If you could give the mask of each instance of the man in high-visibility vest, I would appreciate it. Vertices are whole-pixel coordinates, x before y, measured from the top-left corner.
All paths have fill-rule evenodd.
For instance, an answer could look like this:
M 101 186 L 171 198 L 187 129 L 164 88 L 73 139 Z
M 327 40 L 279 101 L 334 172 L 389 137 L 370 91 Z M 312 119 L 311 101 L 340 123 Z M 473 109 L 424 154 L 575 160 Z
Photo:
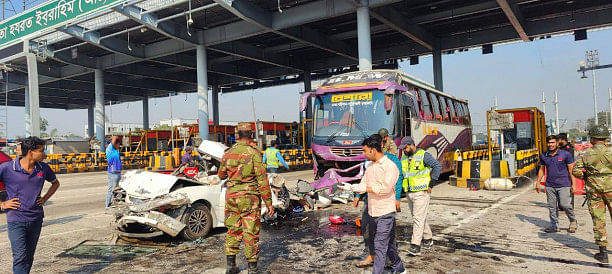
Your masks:
M 266 165 L 267 174 L 268 173 L 278 173 L 279 163 L 283 165 L 286 169 L 290 169 L 281 154 L 280 151 L 277 147 L 277 145 L 276 141 L 272 141 L 271 146 L 266 149 L 263 156 L 263 161 Z
M 433 245 L 433 235 L 427 220 L 428 208 L 431 190 L 431 183 L 438 180 L 442 166 L 431 154 L 426 152 L 422 149 L 416 147 L 414 140 L 408 136 L 402 138 L 399 149 L 403 151 L 403 155 L 401 161 L 404 176 L 403 187 L 407 194 L 409 205 L 413 219 L 413 232 L 410 246 L 408 253 L 414 256 L 420 255 L 421 243 L 423 248 L 430 249 Z

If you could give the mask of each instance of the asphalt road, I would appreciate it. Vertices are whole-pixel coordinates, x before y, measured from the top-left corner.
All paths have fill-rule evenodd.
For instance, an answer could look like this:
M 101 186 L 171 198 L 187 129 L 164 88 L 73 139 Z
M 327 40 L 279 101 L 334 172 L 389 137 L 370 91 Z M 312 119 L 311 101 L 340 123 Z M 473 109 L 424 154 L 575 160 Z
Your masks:
M 398 239 L 402 259 L 411 272 L 440 273 L 521 273 L 526 272 L 549 273 L 584 272 L 593 273 L 612 273 L 612 269 L 597 265 L 591 255 L 598 251 L 593 241 L 591 220 L 586 207 L 581 207 L 582 197 L 576 197 L 576 214 L 580 225 L 576 234 L 570 234 L 565 231 L 555 234 L 547 234 L 542 231 L 548 224 L 548 210 L 544 208 L 545 196 L 525 187 L 503 192 L 477 191 L 456 188 L 446 184 L 439 184 L 433 190 L 429 219 L 435 234 L 436 247 L 417 258 L 407 256 L 411 229 L 411 219 L 406 201 L 402 202 L 402 212 L 398 214 Z M 33 273 L 87 273 L 94 272 L 113 273 L 136 272 L 143 273 L 158 272 L 191 273 L 195 272 L 220 273 L 224 271 L 223 239 L 225 230 L 217 228 L 210 237 L 198 243 L 185 243 L 171 239 L 163 239 L 157 242 L 121 243 L 122 253 L 106 245 L 112 236 L 111 216 L 104 213 L 104 202 L 107 185 L 106 172 L 57 175 L 62 186 L 45 207 L 45 221 L 35 258 Z M 357 235 L 353 223 L 360 210 L 349 205 L 336 204 L 327 210 L 302 215 L 275 226 L 266 226 L 262 229 L 260 265 L 274 273 L 294 273 L 315 272 L 334 273 L 350 271 L 361 273 L 352 264 L 362 256 L 363 247 L 361 237 Z M 11 271 L 11 261 L 5 215 L 0 213 L 0 268 L 4 274 Z M 312 171 L 298 171 L 283 174 L 290 183 L 299 179 L 312 180 Z M 346 226 L 335 227 L 328 224 L 327 215 L 340 214 L 349 221 Z M 142 245 L 159 249 L 147 255 L 134 255 L 139 251 L 131 247 Z M 568 218 L 561 214 L 561 227 L 568 226 Z M 83 247 L 93 247 L 75 255 L 71 252 Z M 247 266 L 239 259 L 243 269 Z

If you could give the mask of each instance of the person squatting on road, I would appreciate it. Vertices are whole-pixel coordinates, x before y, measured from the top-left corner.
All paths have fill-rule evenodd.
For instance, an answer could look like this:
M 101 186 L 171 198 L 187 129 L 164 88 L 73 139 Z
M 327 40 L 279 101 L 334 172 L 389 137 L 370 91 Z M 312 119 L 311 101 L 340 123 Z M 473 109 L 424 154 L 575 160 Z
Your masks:
M 368 204 L 366 201 L 362 210 L 361 228 L 362 234 L 366 248 L 367 256 L 363 261 L 358 262 L 357 267 L 362 268 L 369 267 L 373 265 L 375 255 L 374 236 L 376 227 L 368 213 Z M 395 189 L 396 207 L 396 212 L 401 212 L 400 207 L 401 191 L 403 179 L 402 167 L 399 159 L 395 155 L 388 153 L 384 153 L 396 166 L 399 170 L 399 174 Z M 353 203 L 353 207 L 358 207 L 360 199 L 364 197 L 367 199 L 367 193 L 363 195 L 356 193 Z M 373 137 L 382 139 L 379 134 L 374 134 Z
M 244 237 L 245 249 L 245 256 L 248 263 L 248 273 L 257 273 L 259 235 L 261 224 L 261 200 L 265 203 L 270 217 L 274 216 L 274 210 L 272 206 L 271 192 L 262 159 L 261 152 L 251 145 L 252 132 L 250 123 L 239 123 L 236 128 L 238 141 L 231 148 L 227 149 L 222 158 L 218 174 L 221 179 L 227 179 L 226 183 L 227 189 L 225 200 L 225 225 L 228 229 L 225 244 L 225 251 L 227 258 L 227 268 L 226 273 L 239 273 L 240 271 L 236 266 L 236 256 L 239 252 L 241 243 Z
M 612 218 L 612 148 L 605 146 L 605 141 L 610 135 L 609 130 L 604 126 L 596 126 L 589 131 L 589 135 L 591 139 L 592 148 L 587 148 L 581 156 L 577 160 L 572 172 L 576 177 L 584 180 L 585 182 L 589 210 L 593 223 L 593 229 L 595 241 L 599 248 L 599 253 L 594 254 L 594 258 L 600 262 L 607 264 L 608 260 L 607 248 L 608 244 L 606 222 L 606 206 Z
M 364 175 L 359 184 L 353 185 L 347 183 L 343 183 L 338 187 L 345 190 L 350 190 L 359 193 L 368 193 L 368 210 L 373 222 L 375 223 L 376 231 L 374 238 L 375 253 L 373 269 L 373 273 L 378 274 L 384 271 L 386 259 L 389 258 L 391 268 L 396 273 L 401 273 L 405 272 L 404 266 L 398 254 L 395 235 L 396 216 L 395 189 L 396 183 L 399 176 L 399 171 L 397 167 L 388 157 L 383 154 L 381 140 L 375 136 L 370 136 L 364 140 L 363 145 L 365 158 L 371 161 L 366 166 L 366 170 Z
M 107 170 L 108 172 L 108 191 L 107 191 L 105 207 L 109 207 L 111 203 L 112 199 L 112 194 L 114 189 L 118 184 L 121 178 L 121 173 L 122 165 L 120 157 L 120 139 L 116 136 L 112 136 L 109 144 L 106 149 L 106 155 L 108 166 Z
M 44 216 L 43 205 L 50 199 L 60 186 L 55 174 L 48 165 L 42 162 L 46 156 L 44 152 L 45 141 L 35 137 L 28 137 L 20 144 L 22 153 L 14 160 L 3 163 L 0 167 L 0 181 L 4 182 L 8 200 L 0 203 L 0 209 L 6 212 L 8 232 L 13 258 L 13 274 L 29 273 L 31 269 L 37 244 L 41 230 Z M 45 181 L 51 182 L 51 186 L 45 195 L 40 196 Z
M 401 161 L 402 169 L 404 176 L 403 187 L 407 194 L 409 206 L 413 217 L 413 232 L 410 246 L 408 253 L 414 256 L 420 255 L 421 243 L 425 249 L 430 249 L 433 245 L 433 235 L 427 219 L 431 190 L 431 182 L 435 183 L 438 181 L 442 167 L 440 163 L 430 154 L 421 149 L 416 147 L 414 140 L 409 136 L 402 138 L 399 149 L 403 151 L 403 155 Z
M 569 152 L 559 149 L 558 144 L 558 138 L 554 135 L 546 137 L 548 151 L 540 155 L 540 167 L 536 184 L 536 191 L 540 193 L 540 183 L 545 173 L 544 169 L 546 169 L 546 177 L 545 192 L 547 196 L 551 226 L 545 229 L 545 232 L 550 233 L 558 232 L 561 230 L 558 228 L 559 222 L 558 217 L 559 205 L 563 210 L 571 221 L 567 232 L 574 233 L 577 228 L 577 222 L 575 216 L 571 198 L 575 188 L 574 178 L 570 171 L 571 171 L 574 165 L 574 160 Z

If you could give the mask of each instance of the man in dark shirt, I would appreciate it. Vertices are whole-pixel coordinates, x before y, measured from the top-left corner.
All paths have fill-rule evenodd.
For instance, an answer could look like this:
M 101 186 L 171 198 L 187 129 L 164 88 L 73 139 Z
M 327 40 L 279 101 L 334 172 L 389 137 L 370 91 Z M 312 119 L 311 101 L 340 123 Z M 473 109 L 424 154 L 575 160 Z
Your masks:
M 564 150 L 570 153 L 574 159 L 575 155 L 574 153 L 575 151 L 574 146 L 570 143 L 568 142 L 567 135 L 566 133 L 561 133 L 558 135 L 559 143 L 559 149 Z
M 59 187 L 59 183 L 54 173 L 48 165 L 42 162 L 45 157 L 44 148 L 45 142 L 37 137 L 28 137 L 21 144 L 22 153 L 17 159 L 0 164 L 0 180 L 5 183 L 7 194 L 7 201 L 0 203 L 0 209 L 6 211 L 8 234 L 13 256 L 13 273 L 29 273 L 33 263 L 34 255 L 41 229 L 44 215 L 43 206 L 56 191 Z M 52 182 L 51 186 L 44 196 L 40 196 L 44 181 Z
M 574 190 L 574 177 L 570 171 L 574 165 L 574 160 L 572 156 L 569 152 L 559 149 L 557 136 L 552 135 L 546 138 L 547 142 L 548 151 L 540 155 L 540 168 L 538 174 L 538 179 L 536 182 L 536 192 L 540 192 L 540 183 L 545 174 L 544 168 L 546 168 L 546 177 L 545 192 L 547 196 L 547 201 L 550 213 L 551 226 L 544 231 L 550 233 L 560 231 L 558 227 L 558 215 L 559 207 L 565 211 L 570 221 L 568 232 L 573 233 L 577 230 L 577 224 L 574 213 L 573 207 L 571 204 L 571 195 Z

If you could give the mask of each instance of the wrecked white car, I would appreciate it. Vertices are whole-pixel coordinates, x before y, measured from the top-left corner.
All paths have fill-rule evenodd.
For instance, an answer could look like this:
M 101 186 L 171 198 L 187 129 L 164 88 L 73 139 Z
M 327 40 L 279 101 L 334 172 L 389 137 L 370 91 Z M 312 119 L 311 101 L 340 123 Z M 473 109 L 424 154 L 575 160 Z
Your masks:
M 205 163 L 199 165 L 201 169 L 195 177 L 178 176 L 175 171 L 172 175 L 146 171 L 129 171 L 123 177 L 114 193 L 113 202 L 111 208 L 116 218 L 116 228 L 121 237 L 150 238 L 167 234 L 173 237 L 180 236 L 186 240 L 194 240 L 207 235 L 213 227 L 224 227 L 224 213 L 226 188 L 225 181 L 221 181 L 216 174 L 223 153 L 227 147 L 221 143 L 209 141 L 204 141 L 198 148 L 198 152 Z M 289 207 L 289 196 L 284 184 L 284 179 L 277 175 L 270 175 L 269 179 L 273 191 L 273 205 L 281 211 Z M 262 206 L 262 215 L 266 208 Z

